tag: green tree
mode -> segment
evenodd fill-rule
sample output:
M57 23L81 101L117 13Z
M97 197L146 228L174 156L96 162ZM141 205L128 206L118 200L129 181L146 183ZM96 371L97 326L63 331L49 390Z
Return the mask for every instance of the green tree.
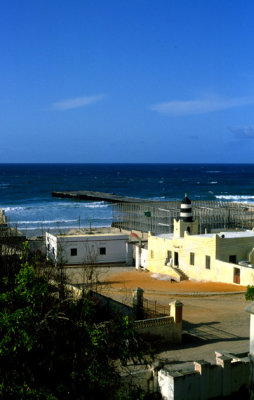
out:
M245 299L248 300L252 300L253 302L254 298L254 286L247 286L247 289L245 293Z
M141 361L143 355L139 352L137 342L134 336L132 324L127 318L116 318L113 323L97 323L96 308L92 300L86 295L76 301L68 295L59 297L59 291L44 274L37 270L28 262L27 257L23 257L20 269L12 278L5 276L1 277L0 315L0 398L7 399L46 399L50 400L81 399L89 400L99 397L106 399L122 398L117 395L118 375L115 368L115 359L120 358L122 364L126 365L129 359ZM135 393L135 399L141 398L141 394Z

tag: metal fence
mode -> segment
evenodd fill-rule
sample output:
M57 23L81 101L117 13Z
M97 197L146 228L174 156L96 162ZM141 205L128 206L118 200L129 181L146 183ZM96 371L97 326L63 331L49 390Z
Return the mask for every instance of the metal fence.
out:
M112 205L112 226L128 230L135 230L143 232L151 231L155 234L168 233L173 233L173 224L174 218L179 218L180 208L180 202L173 201L171 202L147 202L143 204L137 203L118 203ZM237 228L252 229L254 225L254 207L250 205L238 203L211 201L193 201L192 204L193 217L199 221L199 233L204 233L206 228L208 232L212 229L220 229Z
M169 306L164 306L160 305L157 301L147 300L149 299L143 299L143 308L144 318L157 318L155 317L165 316L169 315Z

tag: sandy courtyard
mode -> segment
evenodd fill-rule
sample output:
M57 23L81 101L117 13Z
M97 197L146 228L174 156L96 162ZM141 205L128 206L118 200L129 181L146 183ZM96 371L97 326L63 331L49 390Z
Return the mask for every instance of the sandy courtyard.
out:
M171 283L165 275L161 275L143 271L139 271L133 270L114 275L105 279L112 288L118 289L123 288L129 289L133 289L136 287L140 287L145 291L168 292L181 293L183 294L187 292L189 293L210 292L238 292L245 291L247 287L233 284L229 284L210 282L202 282L188 281L186 280L179 283Z

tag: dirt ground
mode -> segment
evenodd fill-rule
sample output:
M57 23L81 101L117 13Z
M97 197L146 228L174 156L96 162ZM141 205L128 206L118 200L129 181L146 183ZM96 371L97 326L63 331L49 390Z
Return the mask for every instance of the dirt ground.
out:
M166 306L176 298L183 303L183 343L179 346L169 345L157 352L157 358L171 360L173 364L182 361L190 361L203 359L214 363L216 351L235 353L248 352L249 346L249 315L244 308L250 303L245 300L244 294L238 292L244 292L246 288L238 285L206 282L184 281L180 283L172 283L161 276L157 276L149 272L138 271L133 267L116 266L109 268L103 267L98 270L103 292L108 296L120 301L127 296L132 296L132 288L141 287L144 291L144 297L150 300L156 300L158 304ZM78 269L70 269L68 273L74 283L80 281L80 273Z
M144 297L152 300L156 300L158 304L167 305L176 298L183 303L183 342L181 346L169 346L158 351L157 357L164 360L171 360L172 363L183 361L191 362L195 360L203 359L211 362L215 362L215 351L235 353L248 352L249 346L249 314L244 311L248 303L245 299L244 294L225 294L223 293L244 292L247 287L236 285L208 282L183 281L180 283L171 283L170 281L160 280L163 277L155 275L149 272L141 272L133 270L120 273L114 274L105 279L112 290L108 295L117 299L121 300L121 292L125 293L130 290L138 286L144 290ZM214 294L219 292L224 294L218 295Z
M129 271L114 275L106 279L107 282L109 282L111 287L116 288L120 288L124 287L128 289L133 289L136 287L140 287L146 291L166 292L189 293L212 292L236 292L245 291L247 287L238 285L212 282L198 282L187 280L177 283L176 282L172 283L165 275L155 274L150 272L140 271L135 271Z

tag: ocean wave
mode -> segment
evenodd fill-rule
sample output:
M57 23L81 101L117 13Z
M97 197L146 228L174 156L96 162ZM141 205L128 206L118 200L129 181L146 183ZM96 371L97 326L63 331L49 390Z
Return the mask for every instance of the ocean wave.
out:
M206 173L220 173L223 171L212 170L210 171L203 171Z
M22 206L1 206L2 209L6 212L21 212L25 210L30 210L35 209L39 210L43 209L58 208L80 208L78 209L89 208L93 209L96 208L108 208L110 205L103 202L84 203L78 202L63 202L65 203L57 202L44 202L46 203L38 204L34 203L33 205L31 204L25 204Z
M254 199L254 195L216 195L215 197L218 199L233 200L237 201L238 199L238 201L251 199L253 200Z
M2 206L1 208L6 212L18 211L22 211L26 208L28 207L22 207L18 206L17 208L17 206L13 207L8 207Z
M84 206L84 208L107 208L108 206L108 204L92 204Z
M54 207L75 208L105 208L109 207L109 204L104 202L105 201L97 202L96 201L87 203L85 202L81 202L71 201L71 200L68 202L60 202L62 201L57 202L47 203Z
M64 226L56 226L48 227L49 232L50 231L54 230L55 232L56 230L58 231L70 229L78 229L79 227L78 225L71 225L67 226L63 225ZM19 228L18 226L18 230L21 231L40 231L41 229L41 227L33 227ZM96 228L108 226L112 225L110 223L101 225L97 225L93 220L92 222L92 227ZM90 227L89 223L85 225L81 225L80 228L81 229Z
M22 221L11 221L11 224L45 224L52 224L75 222L79 221L79 219L63 219L59 220L45 220L29 221L30 220Z
M74 229L79 227L76 225L74 226L65 226L49 227L47 228L51 231L52 229L56 230L56 229L60 231L64 229ZM29 227L21 228L23 227L18 227L18 230L21 231L37 231L41 230L41 227Z
M215 181L212 181L208 183L212 184L217 184L219 182Z
M152 197L148 199L150 200L159 201L159 200L167 198L165 196L161 196L159 197Z

